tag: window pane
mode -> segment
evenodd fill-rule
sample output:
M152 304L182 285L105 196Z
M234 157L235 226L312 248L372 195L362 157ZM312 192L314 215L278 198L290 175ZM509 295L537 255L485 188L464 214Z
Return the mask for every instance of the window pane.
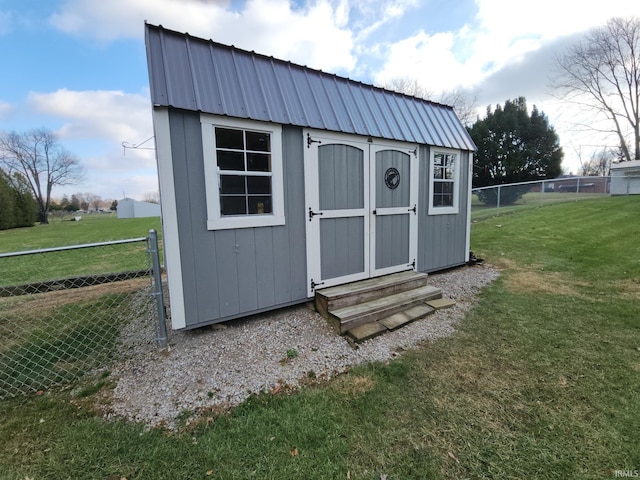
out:
M220 151L220 149L217 153L217 157L218 167L222 170L231 170L244 171L244 156L242 152Z
M270 144L270 134L266 133L246 131L247 150L269 152L271 151Z
M220 194L246 194L245 183L245 176L220 175Z
M444 163L444 154L439 153L435 153L437 154L434 154L434 165L435 167L442 166Z
M453 168L446 168L445 170L445 174L444 178L452 180L454 179L454 172Z
M434 169L434 179L442 179L443 177L443 168L438 166L437 165Z
M224 148L242 150L244 149L243 131L239 130L216 127L215 129L216 147L219 148Z
M246 196L220 196L221 204L221 215L243 215L247 214L246 207Z
M268 214L272 213L272 203L271 196L248 196L249 214Z
M247 176L247 190L248 194L271 194L271 177L261 177Z
M247 153L247 170L252 171L271 172L271 155L265 154Z

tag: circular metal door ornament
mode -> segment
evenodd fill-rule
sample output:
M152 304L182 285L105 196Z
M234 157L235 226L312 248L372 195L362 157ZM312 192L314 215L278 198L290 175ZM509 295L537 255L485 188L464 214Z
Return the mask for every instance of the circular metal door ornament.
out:
M388 188L393 190L397 188L400 182L400 173L395 167L391 167L386 170L384 177L385 184Z

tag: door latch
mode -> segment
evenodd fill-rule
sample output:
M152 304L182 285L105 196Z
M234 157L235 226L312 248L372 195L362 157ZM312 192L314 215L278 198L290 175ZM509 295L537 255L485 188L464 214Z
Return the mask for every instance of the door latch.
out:
M417 212L417 205L416 207L415 203L413 207L408 209L409 213L410 212L412 211L415 215Z

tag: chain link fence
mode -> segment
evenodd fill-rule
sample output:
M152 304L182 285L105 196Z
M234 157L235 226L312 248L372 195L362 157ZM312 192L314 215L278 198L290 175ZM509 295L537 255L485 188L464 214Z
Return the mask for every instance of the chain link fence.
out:
M626 176L622 177L600 177L596 176L576 177L570 177L530 182L526 182L477 188L472 190L472 219L479 219L503 214L518 210L552 204L620 194L640 193L633 191L640 186L640 176Z
M121 332L133 322L146 324L150 331L157 330L156 342L161 345L166 344L166 336L157 237L152 230L149 237L84 245L0 254L0 398L11 397L69 383L85 375L107 367L114 357L122 353Z

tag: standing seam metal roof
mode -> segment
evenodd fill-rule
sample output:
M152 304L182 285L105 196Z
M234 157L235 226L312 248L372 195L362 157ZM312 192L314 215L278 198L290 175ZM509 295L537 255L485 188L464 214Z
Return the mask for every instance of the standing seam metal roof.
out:
M477 148L451 107L412 97L284 61L173 31L146 23L145 34L152 103L156 106L165 106L219 115L395 140L473 151Z

